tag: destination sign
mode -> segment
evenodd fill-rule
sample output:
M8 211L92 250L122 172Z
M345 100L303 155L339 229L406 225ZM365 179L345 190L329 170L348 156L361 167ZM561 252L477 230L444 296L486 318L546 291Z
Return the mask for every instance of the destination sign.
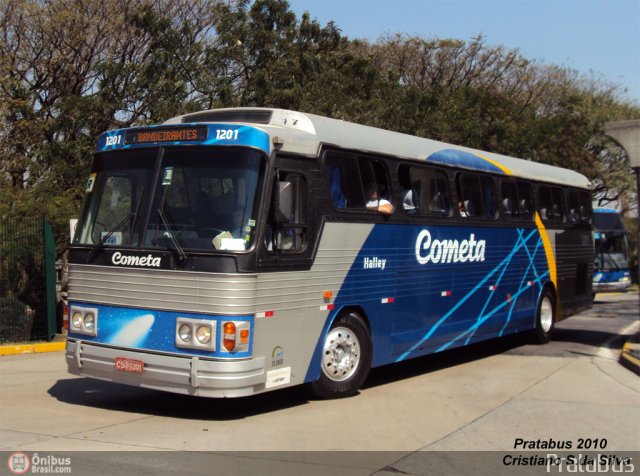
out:
M198 141L204 141L207 137L207 128L202 126L193 126L189 127L154 128L144 129L138 129L126 131L125 136L125 144L137 144L163 142Z

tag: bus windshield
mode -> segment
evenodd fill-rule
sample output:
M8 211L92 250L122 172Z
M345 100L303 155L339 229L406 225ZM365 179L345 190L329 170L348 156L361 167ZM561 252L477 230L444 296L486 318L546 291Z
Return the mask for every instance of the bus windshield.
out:
M603 233L595 232L595 269L601 271L607 271L620 270L629 268L627 241L624 233Z
M264 161L261 152L249 149L233 148L164 148L124 150L97 154L93 171L87 184L84 209L74 243L87 245L171 249L198 250L245 251L252 246L255 235L259 197L264 169Z

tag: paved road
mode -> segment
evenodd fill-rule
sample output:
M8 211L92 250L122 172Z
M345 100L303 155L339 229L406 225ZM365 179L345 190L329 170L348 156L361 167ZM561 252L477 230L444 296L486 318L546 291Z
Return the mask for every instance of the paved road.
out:
M626 336L638 331L638 294L598 295L594 309L560 323L551 344L543 346L528 345L521 337L491 342L374 370L359 396L337 401L310 401L302 389L294 388L248 398L228 400L201 399L118 385L67 375L62 352L0 357L0 450L47 453L77 451L152 451L161 453L73 453L74 474L172 474L188 472L195 474L393 474L426 474L434 470L433 461L424 461L425 455L438 455L444 472L451 472L451 453L415 453L419 451L474 451L513 452L516 440L570 442L575 450L580 438L605 439L607 452L640 451L640 377L616 362ZM480 456L498 463L496 474L515 474L498 457ZM199 453L163 453L176 450L195 451Z

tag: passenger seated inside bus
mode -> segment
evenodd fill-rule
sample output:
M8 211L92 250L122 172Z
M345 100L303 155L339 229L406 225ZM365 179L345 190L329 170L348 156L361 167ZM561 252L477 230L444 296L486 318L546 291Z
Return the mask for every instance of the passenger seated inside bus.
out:
M418 196L416 191L412 189L404 190L403 197L403 207L405 211L408 215L416 215L418 211L416 205L419 201Z
M470 200L466 200L464 201L459 201L458 203L458 207L460 214L461 217L473 217L475 214L475 208L474 203Z
M391 215L394 211L394 207L390 201L384 198L378 197L378 186L374 183L372 183L367 186L366 190L366 194L367 198L366 208L370 210L375 210L383 214L387 215Z

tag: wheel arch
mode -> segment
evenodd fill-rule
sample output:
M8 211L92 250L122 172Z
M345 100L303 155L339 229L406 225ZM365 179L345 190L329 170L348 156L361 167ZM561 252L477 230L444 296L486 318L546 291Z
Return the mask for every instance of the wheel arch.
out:
M370 320L364 308L359 305L344 305L336 309L328 316L318 337L304 380L305 383L311 382L317 380L320 376L321 369L319 364L321 359L322 348L325 337L333 325L336 319L345 314L356 313L362 320L366 326L369 334L372 356L374 351L374 345L372 329Z

